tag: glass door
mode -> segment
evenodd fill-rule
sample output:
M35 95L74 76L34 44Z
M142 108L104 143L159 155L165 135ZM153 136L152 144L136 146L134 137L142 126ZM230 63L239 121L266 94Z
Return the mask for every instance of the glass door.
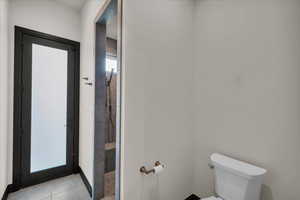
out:
M76 150L77 141L76 128L76 108L77 104L75 83L76 77L79 72L76 68L76 52L73 45L68 44L62 41L38 36L34 36L30 34L24 34L22 38L22 68L21 72L22 84L21 107L21 161L21 183L22 187L36 184L56 178L72 174L76 169L76 162L78 162L78 150Z
M67 157L67 87L67 75L68 55L68 51L32 43L32 70L31 103L31 147L30 156L31 160L30 165L30 172L35 173L44 170L66 165Z

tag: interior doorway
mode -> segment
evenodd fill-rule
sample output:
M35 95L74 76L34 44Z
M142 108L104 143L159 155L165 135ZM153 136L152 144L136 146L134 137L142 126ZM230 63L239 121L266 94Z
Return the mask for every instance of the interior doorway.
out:
M77 42L19 27L15 27L15 72L14 83L15 87L14 92L14 144L13 173L13 186L15 190L79 172L78 171L78 148L79 100L79 58L80 44Z
M107 1L95 22L96 31L95 52L95 122L94 174L93 199L98 200L102 199L109 200L120 200L120 135L121 85L121 19L122 1L114 0Z

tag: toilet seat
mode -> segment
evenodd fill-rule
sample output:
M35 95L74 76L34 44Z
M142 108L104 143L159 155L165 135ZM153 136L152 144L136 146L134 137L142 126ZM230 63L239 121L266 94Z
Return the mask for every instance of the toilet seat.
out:
M212 196L213 197L210 197L202 199L203 200L223 200L223 199Z

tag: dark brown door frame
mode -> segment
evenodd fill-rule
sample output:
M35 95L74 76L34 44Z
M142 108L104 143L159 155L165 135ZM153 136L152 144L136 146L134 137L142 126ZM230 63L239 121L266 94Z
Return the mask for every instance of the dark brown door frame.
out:
M26 186L32 185L70 174L79 172L79 91L80 59L80 43L51 35L31 30L16 26L15 29L15 42L14 87L14 119L13 152L13 182L10 193L16 191ZM70 46L75 59L71 61L73 64L73 71L67 73L72 76L72 95L74 98L71 108L74 115L68 123L72 128L72 132L73 136L70 150L73 152L68 152L72 157L72 161L70 165L70 169L62 173L57 175L45 172L44 177L30 182L22 183L22 162L22 155L24 148L23 143L24 143L22 135L24 134L24 130L22 126L22 107L24 87L23 76L24 71L23 64L23 51L25 46L23 42L25 37L31 37L44 42L52 42L59 43ZM59 168L56 172L63 172Z

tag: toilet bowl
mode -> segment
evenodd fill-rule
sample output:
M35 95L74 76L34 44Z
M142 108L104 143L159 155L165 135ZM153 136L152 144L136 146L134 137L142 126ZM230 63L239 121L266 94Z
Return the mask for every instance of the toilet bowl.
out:
M262 168L237 160L231 158L220 154L215 153L211 157L211 165L214 170L215 178L215 192L218 197L214 197L204 198L204 200L259 200L261 188L263 177L266 172L266 170Z

